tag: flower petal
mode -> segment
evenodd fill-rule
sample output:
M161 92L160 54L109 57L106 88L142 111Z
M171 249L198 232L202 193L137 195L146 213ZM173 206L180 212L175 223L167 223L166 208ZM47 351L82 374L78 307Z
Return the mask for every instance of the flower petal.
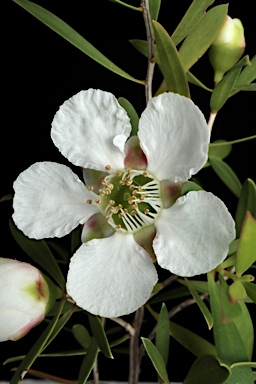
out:
M78 306L94 314L106 317L115 317L128 314L135 311L147 301L154 286L157 281L157 274L154 266L149 256L145 250L136 243L132 235L115 232L112 236L102 239L94 239L82 245L71 259L70 267L67 278L67 292L76 302Z
M232 217L223 202L218 198L209 192L201 191L196 192L190 192L186 195L178 199L174 205L168 209L162 211L161 216L155 224L157 232L153 245L159 265L175 274L182 276L193 276L208 272L213 269L223 261L227 255L229 243L235 238L235 225Z
M197 106L189 98L172 93L164 93L152 99L141 116L138 134L140 141L141 147L147 158L148 164L148 171L160 180L168 179L174 182L188 180L192 175L197 173L203 166L207 160L210 135L204 116Z
M110 93L99 90L89 89L90 90L80 92L64 102L55 116L52 125L51 136L54 143L65 157L74 164L85 168L89 168L104 171L107 165L111 165L112 168L117 169L124 167L124 147L126 139L128 138L131 130L131 126L129 118L126 112L118 103L115 97Z
M62 237L69 233L79 224L86 222L94 213L98 212L98 208L91 204L87 204L87 200L97 198L93 192L89 192L85 186L78 177L72 170L65 166L57 163L49 162L40 162L34 164L20 174L14 184L14 188L15 192L13 204L14 210L13 219L18 228L31 238L40 239L47 237Z

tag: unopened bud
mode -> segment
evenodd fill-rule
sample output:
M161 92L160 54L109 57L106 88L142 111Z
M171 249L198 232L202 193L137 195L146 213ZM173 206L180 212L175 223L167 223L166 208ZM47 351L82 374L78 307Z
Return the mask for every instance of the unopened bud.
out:
M221 80L224 74L236 64L244 52L245 46L244 29L242 24L239 19L233 19L227 15L225 22L216 38L212 44L209 50L209 59L215 73L214 78L214 82L217 83Z
M0 258L0 341L13 340L17 340L25 335L36 325L42 321L48 308L50 301L50 293L48 285L46 281L38 269L29 264L6 258Z

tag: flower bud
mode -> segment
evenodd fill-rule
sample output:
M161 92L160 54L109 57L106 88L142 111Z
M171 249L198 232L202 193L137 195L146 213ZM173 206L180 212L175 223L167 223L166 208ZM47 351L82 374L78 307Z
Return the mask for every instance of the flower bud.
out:
M221 80L225 72L232 68L238 61L244 52L245 46L244 29L242 24L239 19L233 19L227 15L225 22L216 38L212 44L209 50L209 59L215 73L214 78L214 82L217 83Z
M13 340L17 340L25 335L36 325L42 321L48 308L50 301L50 293L48 285L46 281L38 269L27 263L5 258L0 258L0 341Z

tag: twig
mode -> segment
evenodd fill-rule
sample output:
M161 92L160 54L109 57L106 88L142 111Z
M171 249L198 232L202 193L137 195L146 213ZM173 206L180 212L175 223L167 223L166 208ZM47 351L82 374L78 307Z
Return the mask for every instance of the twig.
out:
M139 372L140 368L139 359L139 336L142 323L144 314L144 308L143 306L137 310L135 316L133 325L134 329L134 334L130 339L130 359L129 380L129 384L137 384L138 382Z
M119 324L120 325L133 337L135 333L135 330L132 325L124 321L123 319L119 318L111 318L111 320Z
M93 384L97 384L99 381L99 374L98 363L98 359L97 357L94 363L93 370Z
M155 64L154 60L154 34L150 15L149 6L148 0L143 0L141 4L141 6L143 10L143 16L146 29L147 40L148 46L148 61L147 74L146 79L145 86L146 104L152 97L152 82Z
M217 111L216 113L211 112L210 115L208 123L208 127L210 132L211 133L214 122L217 115Z
M52 381L57 383L66 384L77 384L76 382L62 378L49 374L37 370L31 369L30 369L26 372L33 376L44 379ZM16 371L17 368L12 368L11 371Z

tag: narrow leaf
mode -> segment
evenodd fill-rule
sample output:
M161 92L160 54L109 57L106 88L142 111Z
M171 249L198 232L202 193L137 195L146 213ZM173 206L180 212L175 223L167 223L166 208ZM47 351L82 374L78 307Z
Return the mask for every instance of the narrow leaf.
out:
M245 289L242 283L238 280L235 280L229 287L229 295L231 302L232 303L233 303L240 300L245 300L247 296L246 290Z
M226 102L231 94L232 90L235 85L242 68L242 67L250 64L249 57L250 56L244 56L234 67L227 72L227 73L217 85L214 89L211 97L210 102L211 111L214 113L218 112L223 106Z
M10 384L18 384L20 383L20 379L23 372L28 370L41 352L54 329L57 323L62 310L63 304L64 306L64 302L63 300L60 304L58 313L55 316L50 322L49 324L39 337L35 342L33 346L29 352L19 366L15 373L10 382Z
M25 236L22 231L19 230L15 225L11 219L9 222L11 232L14 238L18 244L26 254L30 256L36 263L46 271L47 271L52 278L57 282L62 289L65 289L65 280L59 267L52 253L44 240L37 240L31 239Z
M251 65L245 67L240 74L236 84L236 86L241 86L247 84L249 84L256 79L256 54L250 61Z
M214 384L219 384L226 383L228 378L230 377L230 370L228 366L220 363L218 359L214 356L210 355L206 355L200 357L195 361L190 370L183 384L197 384L201 383Z
M170 340L169 331L170 326L169 325L169 320L168 311L166 306L163 302L161 309L158 320L156 330L156 347L160 353L163 359L165 366L167 366L169 351L169 344Z
M241 307L240 307L238 302L231 302L229 292L229 286L224 279L221 274L219 274L220 288L220 300L221 318L221 322L225 323L228 322L232 321L241 316L242 312Z
M154 367L156 370L158 374L165 383L169 383L169 379L168 376L163 359L160 353L154 344L148 339L141 337L142 341L146 351L152 362Z
M2 202L12 200L13 196L12 194L7 194L3 196L2 196L0 200L0 202Z
M158 23L153 21L153 25L154 29L157 48L161 67L164 77L168 91L176 92L187 97L190 97L187 78L180 59L179 55L173 42L171 38L162 26Z
M256 91L256 83L240 85L236 85L238 83L236 83L234 87L234 88L231 93L231 95L232 95L240 91Z
M113 357L107 338L104 330L100 320L97 316L92 315L88 313L88 316L91 329L94 337L101 351L105 356L109 358L113 358Z
M126 99L122 97L121 97L119 98L118 99L118 103L124 108L128 115L129 116L132 128L132 130L130 136L138 135L137 134L139 121L139 117L136 111L130 102Z
M149 302L151 303L149 304L161 303L170 300L182 297L185 297L189 295L189 290L186 288L188 287L179 287L175 288L172 288L168 291L159 293L151 298Z
M216 355L216 350L215 346L195 333L189 330L184 327L177 324L171 321L170 322L170 335L177 341L193 354L198 357L207 354Z
M214 323L214 327L213 327L215 343L218 356L224 363L229 364L239 361L250 361L252 355L254 334L251 318L245 303L241 302L236 303L241 307L242 315L237 318L233 321L228 323L222 323L221 318L220 289L214 280L214 276L212 272L208 272L208 279L210 295L210 302Z
M75 338L82 347L86 350L89 348L91 342L91 338L92 339L87 330L82 324L74 324L72 328L72 332Z
M161 0L149 0L149 8L150 12L151 20L153 20L157 21L161 5Z
M210 92L214 91L213 90L207 87L197 78L189 71L187 71L186 74L188 82L204 89Z
M78 380L78 384L85 384L93 368L96 359L98 354L98 345L95 339L93 337L90 344L90 345L85 356L83 360L80 368Z
M241 192L242 186L238 178L230 166L222 160L216 157L212 156L210 159L210 163L213 169L218 176L228 188L232 191L235 196L239 198Z
M212 4L213 4L214 0L194 0L183 17L181 21L171 36L176 46L189 34L198 23L204 15L207 8L208 7Z
M101 65L115 73L129 80L133 81L137 83L144 84L144 81L136 79L128 74L113 63L91 44L72 28L62 20L56 16L52 13L40 6L30 1L26 0L12 0L19 5L43 23L84 53L97 62Z
M191 32L187 37L183 43L179 51L180 56L182 61L185 72L187 72L198 60L206 51L210 46L219 32L225 20L227 13L228 9L228 5L220 5L213 8L206 13L196 25Z
M256 284L251 283L247 282L246 282L244 283L243 284L244 288L245 286L246 292L247 294L254 303L256 303Z
M209 310L204 302L201 298L200 296L189 279L185 278L185 281L187 286L196 302L203 315L205 319L209 329L211 329L213 325L213 321L212 316Z
M213 157L218 157L216 158L222 159L226 158L230 153L232 149L232 145L227 142L228 141L222 140L217 140L212 143L210 143L209 147L209 151L208 155L210 159L213 155ZM214 145L220 143L226 143L226 145L222 145L218 146Z
M184 182L182 186L181 193L182 196L185 195L189 192L193 191L197 191L202 190L202 187L195 183L190 181L186 182Z
M248 269L250 268L252 264L256 261L256 220L252 216L248 210L242 227L239 245L238 248L236 260L236 275L240 276Z
M246 211L249 211L255 219L256 217L256 186L254 182L250 179L246 179L243 185L240 196L237 208L235 217L236 225L236 229L237 237L239 237L244 219L246 214Z

